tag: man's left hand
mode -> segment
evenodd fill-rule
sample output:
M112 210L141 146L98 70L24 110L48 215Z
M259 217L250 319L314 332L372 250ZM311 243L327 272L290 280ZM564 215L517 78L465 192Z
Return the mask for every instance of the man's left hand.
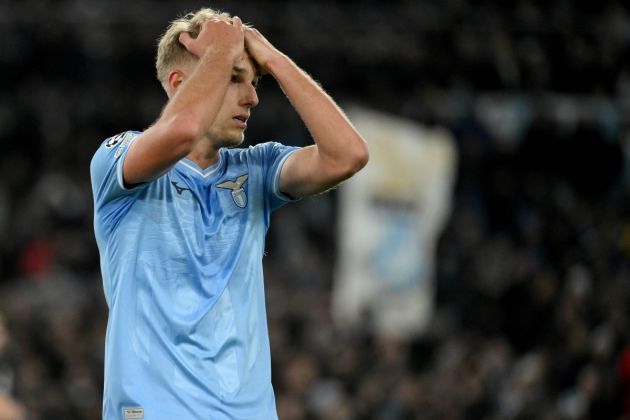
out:
M282 56L282 53L273 46L257 29L244 27L245 48L251 57L256 62L260 75L269 73L269 65L272 60L277 57Z

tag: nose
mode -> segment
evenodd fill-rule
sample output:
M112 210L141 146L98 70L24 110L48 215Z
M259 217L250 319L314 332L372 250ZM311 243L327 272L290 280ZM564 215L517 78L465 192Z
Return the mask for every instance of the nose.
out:
M242 98L241 105L251 108L255 107L259 101L256 89L252 84L246 84L245 91Z

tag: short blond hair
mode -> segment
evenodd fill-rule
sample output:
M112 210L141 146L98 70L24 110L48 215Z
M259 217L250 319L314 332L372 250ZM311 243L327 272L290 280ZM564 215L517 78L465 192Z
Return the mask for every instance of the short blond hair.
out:
M166 30L159 39L156 58L156 63L157 77L164 89L168 92L168 75L174 66L180 65L194 61L194 57L179 41L179 35L184 32L190 33L193 38L197 37L204 22L211 20L225 21L231 23L232 19L229 13L215 10L208 8L202 8L195 12L191 12L179 17L172 21Z

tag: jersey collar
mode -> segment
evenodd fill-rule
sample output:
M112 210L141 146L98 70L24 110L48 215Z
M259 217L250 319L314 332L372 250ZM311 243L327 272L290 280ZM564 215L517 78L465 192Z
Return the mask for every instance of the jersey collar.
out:
M219 153L219 160L215 163L207 168L203 169L196 164L195 162L185 157L179 160L177 164L186 168L190 171L203 178L204 179L208 179L218 172L222 166L223 162L223 153Z

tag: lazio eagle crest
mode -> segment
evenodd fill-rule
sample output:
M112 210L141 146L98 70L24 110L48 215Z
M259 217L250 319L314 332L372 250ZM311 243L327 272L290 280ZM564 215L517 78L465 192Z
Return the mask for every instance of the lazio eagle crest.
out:
M240 208L244 208L247 204L247 196L242 186L246 182L248 178L248 173L240 176L234 181L230 180L217 184L217 188L227 189L231 190L231 194L235 204Z

